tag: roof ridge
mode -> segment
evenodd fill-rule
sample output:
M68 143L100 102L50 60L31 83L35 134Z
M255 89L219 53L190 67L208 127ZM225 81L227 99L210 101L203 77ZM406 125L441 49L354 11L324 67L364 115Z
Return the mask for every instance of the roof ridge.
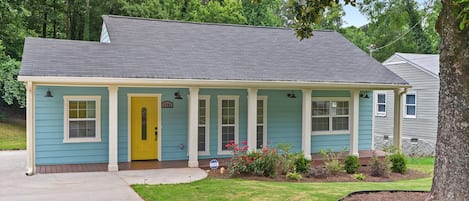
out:
M226 26L233 27L258 28L263 29L268 29L289 30L293 30L292 28L284 27L261 26L256 25L252 25L232 24L225 23L207 22L203 22L187 21L181 20L161 19L152 18L136 17L129 16L111 15L103 15L103 17L118 18L136 20L157 21L161 22L178 23L201 25ZM337 32L334 30L324 30L316 29L313 31L326 32Z

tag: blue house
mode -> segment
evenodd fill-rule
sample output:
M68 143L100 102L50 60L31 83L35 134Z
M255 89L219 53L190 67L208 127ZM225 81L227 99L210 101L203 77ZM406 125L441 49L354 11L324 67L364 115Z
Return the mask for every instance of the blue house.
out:
M96 42L33 38L26 39L19 79L27 85L27 124L28 174L34 174L36 165L95 163L108 163L108 171L118 171L118 162L129 162L137 160L188 160L188 167L198 167L198 159L231 157L226 145L232 140L239 143L245 140L251 150L283 143L293 144L293 151L302 151L307 158L321 149L333 149L338 151L344 147L352 154L358 155L360 150L371 150L373 142L373 90L393 90L398 94L410 87L408 83L387 69L336 32L330 31L315 31L312 40L298 41L292 29L146 19L118 16L103 16L101 40ZM395 145L400 146L400 115L396 115ZM400 110L399 100L395 108Z

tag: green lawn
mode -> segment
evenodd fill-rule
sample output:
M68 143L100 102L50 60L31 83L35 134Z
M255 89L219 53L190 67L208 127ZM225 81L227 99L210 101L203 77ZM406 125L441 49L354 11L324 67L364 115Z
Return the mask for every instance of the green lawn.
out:
M410 180L405 180L394 182L341 182L319 183L272 182L258 181L239 179L221 179L209 178L199 181L187 184L167 185L133 185L134 190L143 198L148 201L153 200L252 200L336 200L354 191L365 190L430 190L432 180L430 176L429 178ZM433 172L433 158L423 158L419 159L409 159L409 167L429 173Z
M26 149L26 131L25 124L24 120L10 119L5 120L7 121L1 122L0 123L0 150L11 150Z

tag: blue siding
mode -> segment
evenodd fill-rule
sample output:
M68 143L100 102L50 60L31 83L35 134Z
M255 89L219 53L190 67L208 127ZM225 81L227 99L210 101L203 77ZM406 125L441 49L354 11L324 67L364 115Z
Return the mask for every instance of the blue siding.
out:
M267 107L267 145L275 147L280 143L292 144L293 146L291 150L293 152L298 152L302 150L301 144L302 136L302 95L301 91L281 90L259 90L258 95L261 96L268 96ZM287 94L292 92L296 94L297 98L288 98Z
M49 164L98 163L106 163L108 159L108 91L106 87L74 87L38 86L35 93L36 117L35 127L36 131L36 161L38 165ZM128 93L149 94L161 94L161 101L171 101L175 104L173 108L162 108L160 133L162 138L161 147L162 151L160 160L188 160L187 147L188 89L166 88L119 88L118 101L118 159L120 163L128 160ZM292 152L301 152L302 118L302 104L301 91L295 90L259 90L258 96L268 96L267 107L267 145L274 147L281 143L293 144ZM101 96L101 142L79 143L63 143L63 96L79 96ZM247 89L200 89L200 95L210 95L210 155L198 157L202 158L229 157L229 155L217 155L218 149L218 95L230 95L239 96L239 143L247 139ZM372 105L372 98L368 99L360 98L360 123L359 150L371 149ZM349 133L337 135L313 135L311 142L312 152L317 152L321 149L331 149L338 151L345 147L349 148ZM313 91L312 97L350 97L350 91ZM51 90L54 96L53 98L44 98L47 89ZM180 100L173 99L176 91L180 92L184 99ZM297 98L288 98L287 93L296 93ZM182 150L180 144L185 145ZM369 97L373 97L370 92Z
M47 86L37 86L35 93L35 132L36 148L35 152L37 165L54 164L98 163L107 162L108 158L108 92L107 88L91 87L69 87ZM81 96L101 96L101 142L79 143L63 143L64 135L64 101L63 96ZM54 97L48 98L44 96L49 88Z
M372 141L372 109L373 97L372 92L368 92L369 99L363 98L359 98L360 101L359 106L359 150L370 150ZM350 134L348 133L337 135L313 135L311 138L311 152L316 153L322 149L326 150L331 149L335 151L341 151L344 147L349 151L350 143ZM350 91L313 91L312 96L315 97L350 97Z
M229 155L218 155L218 95L235 96L239 96L239 101L238 105L239 109L239 133L239 143L247 139L247 90L241 89L200 89L199 95L210 95L210 134L209 147L210 155L206 156L199 156L200 159L219 157L232 157Z

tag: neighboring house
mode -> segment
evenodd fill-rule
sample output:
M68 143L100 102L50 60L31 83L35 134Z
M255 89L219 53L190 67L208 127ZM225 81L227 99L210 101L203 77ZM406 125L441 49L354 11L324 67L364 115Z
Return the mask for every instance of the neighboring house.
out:
M438 118L439 76L439 55L429 54L418 54L396 53L383 63L387 68L407 81L412 86L403 97L402 102L403 113L402 136L402 148L403 152L409 155L433 155L436 141ZM375 128L375 147L381 149L389 145L393 136L394 95L393 91L374 91L375 100L375 112L374 116Z
M286 142L293 145L292 151L302 151L307 158L321 149L333 149L338 151L345 147L352 154L358 155L360 150L372 150L373 90L403 90L410 87L407 82L387 69L336 32L330 31L315 31L313 39L298 41L292 29L219 24L196 23L113 16L103 16L101 42L94 42L33 38L26 39L19 79L27 84L27 120L28 174L34 173L36 165L91 163L108 163L108 171L118 171L118 162L127 162L135 160L188 160L188 167L198 167L198 159L230 157L230 152L226 146L233 139L237 144L246 140L251 150Z

